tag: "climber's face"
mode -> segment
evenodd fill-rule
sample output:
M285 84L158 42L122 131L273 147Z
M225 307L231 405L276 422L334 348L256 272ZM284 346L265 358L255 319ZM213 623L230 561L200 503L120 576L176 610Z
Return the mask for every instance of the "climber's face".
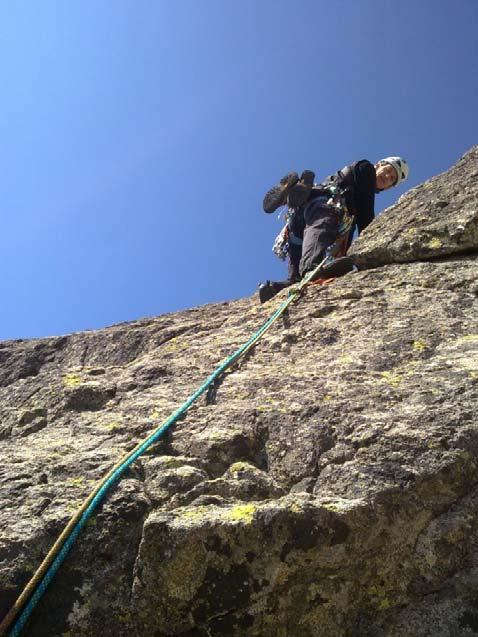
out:
M385 190L393 186L396 182L398 178L397 173L395 169L391 164L386 163L384 164L375 164L376 178L376 188L379 190Z

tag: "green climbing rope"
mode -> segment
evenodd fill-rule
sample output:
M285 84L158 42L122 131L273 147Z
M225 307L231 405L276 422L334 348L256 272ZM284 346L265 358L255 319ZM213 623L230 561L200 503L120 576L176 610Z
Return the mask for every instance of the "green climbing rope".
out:
M35 607L66 557L82 529L110 487L117 482L128 467L169 429L212 384L230 366L254 346L257 342L285 311L289 306L300 298L305 288L316 275L324 263L331 258L330 252L322 262L297 285L291 289L288 296L272 315L250 339L224 361L216 369L196 391L164 422L158 427L142 442L122 458L96 486L71 519L0 625L0 635L4 635L15 620L14 625L8 634L11 637L18 637Z

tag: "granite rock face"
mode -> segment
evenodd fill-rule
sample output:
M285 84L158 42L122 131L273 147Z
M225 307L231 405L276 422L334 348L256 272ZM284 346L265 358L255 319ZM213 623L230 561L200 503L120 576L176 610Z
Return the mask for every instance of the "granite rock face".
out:
M371 225L354 248L364 270L323 286L314 286L231 372L194 406L167 436L135 463L86 528L24 631L30 637L156 636L171 637L462 636L478 634L478 236L474 228L478 211L478 146L449 171L412 190ZM91 486L126 452L185 400L224 357L248 339L282 300L280 296L264 306L249 298L58 338L0 343L0 616L6 612Z

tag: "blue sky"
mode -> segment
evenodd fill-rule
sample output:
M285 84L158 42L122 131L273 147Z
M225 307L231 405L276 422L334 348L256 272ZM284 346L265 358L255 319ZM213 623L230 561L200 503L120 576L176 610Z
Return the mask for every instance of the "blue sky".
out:
M0 300L0 339L25 338L69 333L252 294L260 280L284 277L285 267L271 252L272 241L282 225L275 215L265 215L260 207L264 192L289 170L314 169L319 179L360 158L375 160L390 154L407 157L412 171L408 184L376 197L376 213L391 204L405 190L448 168L478 140L478 2L474 0L341 0L273 0L117 0L70 2L59 0L0 0L0 81L2 101L0 124L0 198L2 211Z

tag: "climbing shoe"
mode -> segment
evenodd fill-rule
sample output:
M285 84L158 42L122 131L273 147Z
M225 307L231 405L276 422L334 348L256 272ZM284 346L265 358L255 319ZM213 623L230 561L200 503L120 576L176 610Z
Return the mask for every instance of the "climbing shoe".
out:
M327 279L342 276L354 270L355 266L352 258L345 255L344 257L340 257L322 266L313 277L312 280L319 279Z
M271 299L282 290L291 284L288 282L272 282L268 280L263 283L259 285L258 291L259 297L261 303L265 303Z
M299 182L299 175L295 172L291 172L280 180L279 185L275 186L268 191L264 197L263 202L263 208L266 213L271 213L287 203L287 197L291 188Z
M287 201L290 208L296 209L305 204L309 198L312 189L314 184L315 175L314 171L306 170L303 171L299 180L290 190L288 194Z

